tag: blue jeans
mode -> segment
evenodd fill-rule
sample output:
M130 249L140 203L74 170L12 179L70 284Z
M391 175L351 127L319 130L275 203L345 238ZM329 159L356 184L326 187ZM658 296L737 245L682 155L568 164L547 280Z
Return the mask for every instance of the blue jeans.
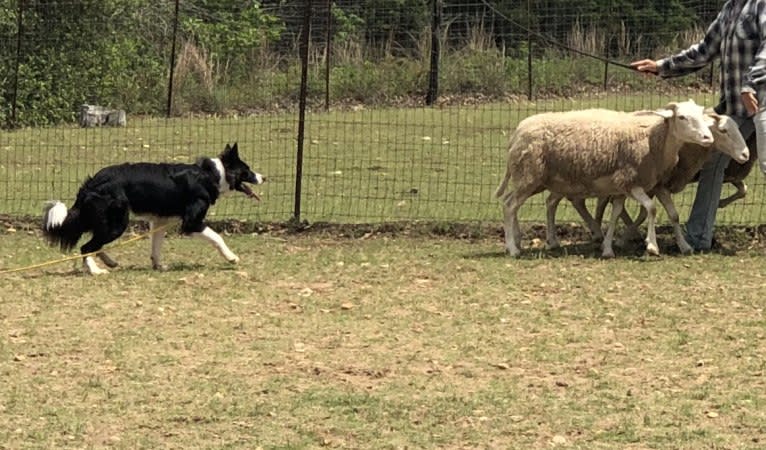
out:
M686 241L696 250L709 250L712 244L716 215L721 193L725 169L730 160L729 156L714 150L711 157L702 168L695 198L686 226ZM759 113L753 119L738 117L732 117L739 125L742 135L746 139L755 131L757 131L759 165L762 171L766 168L766 150L761 151L761 147L766 148L766 114Z

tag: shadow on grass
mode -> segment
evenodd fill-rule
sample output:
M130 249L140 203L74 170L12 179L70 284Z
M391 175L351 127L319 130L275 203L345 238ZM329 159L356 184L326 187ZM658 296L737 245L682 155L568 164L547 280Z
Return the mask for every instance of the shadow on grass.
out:
M212 265L208 265L200 263L178 262L176 263L168 264L161 270L155 270L150 264L144 265L135 265L125 266L120 269L123 271L128 271L140 273L160 273L173 272L196 271L204 269L215 270L231 270L233 266ZM119 270L120 268L114 269Z
M555 249L546 249L542 247L532 247L529 242L524 243L521 253L517 258L510 257L506 251L504 245L501 240L498 244L496 251L488 251L466 252L460 255L464 259L484 260L491 259L505 259L509 261L524 260L559 259L575 257L586 259L601 259L608 260L601 257L601 244L589 241L567 244ZM682 254L674 240L670 238L657 238L661 253L658 257L646 254L645 244L642 240L630 241L621 246L614 245L615 255L614 259L618 259L645 262L660 261L666 258L685 258L691 255ZM737 256L737 251L729 247L719 247L705 253L727 256Z
M200 263L172 263L162 270L158 271L152 268L150 264L145 265L121 265L117 267L109 269L110 273L105 275L95 276L97 278L101 276L109 276L121 273L164 273L168 272L175 273L205 270L226 271L231 271L236 270L237 266L227 265L208 265ZM54 277L64 277L91 276L82 268L78 262L76 267L66 270L60 270L56 271L52 269L43 270L31 269L29 272L21 271L15 273L25 279L34 279Z

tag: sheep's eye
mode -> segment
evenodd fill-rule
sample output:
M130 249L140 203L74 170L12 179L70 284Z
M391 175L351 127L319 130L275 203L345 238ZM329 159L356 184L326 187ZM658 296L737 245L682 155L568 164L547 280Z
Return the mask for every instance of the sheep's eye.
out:
M687 117L684 115L680 115L678 116L679 120L687 120Z
M728 130L726 129L720 129L719 131L723 134L727 134L728 132Z

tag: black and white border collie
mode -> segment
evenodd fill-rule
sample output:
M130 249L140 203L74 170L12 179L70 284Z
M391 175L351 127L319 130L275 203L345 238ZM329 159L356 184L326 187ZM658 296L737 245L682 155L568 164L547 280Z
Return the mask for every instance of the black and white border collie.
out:
M194 164L148 163L129 163L105 167L84 182L71 209L59 201L48 202L44 209L43 232L49 244L69 252L85 232L92 232L92 238L79 248L82 254L94 252L110 268L116 267L117 263L100 249L120 237L128 226L130 213L149 221L150 230L180 218L182 233L208 240L232 264L240 260L227 246L220 235L203 223L208 209L222 193L233 190L239 191L259 201L259 197L244 183L259 184L265 180L262 175L254 172L241 160L236 142L233 146L227 145L217 158L202 157ZM151 233L151 260L154 269L164 269L160 257L161 247L165 234L164 229ZM92 256L85 256L83 263L89 273L95 275L109 272L98 266Z

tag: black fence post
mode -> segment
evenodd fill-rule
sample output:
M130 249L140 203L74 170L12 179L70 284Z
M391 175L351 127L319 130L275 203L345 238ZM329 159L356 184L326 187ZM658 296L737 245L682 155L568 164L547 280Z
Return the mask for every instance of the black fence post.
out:
M299 114L296 157L296 170L294 206L294 211L292 220L296 223L300 223L301 211L302 177L304 148L305 128L307 96L308 72L309 61L308 63L312 10L312 0L306 0L306 4L304 14L304 20L301 35L300 47L301 69L301 81L299 99Z
M603 82L603 90L606 91L608 84L609 68L610 48L610 44L611 38L608 36L605 40L605 51L604 49L605 55L604 65Z
M174 82L174 75L176 63L176 55L177 37L179 18L179 0L175 0L175 2L172 42L169 77L168 85L167 106L166 117L169 118L172 116L172 106Z
M19 72L21 57L23 26L23 18L24 4L25 0L18 0L17 23L16 57L15 59L14 78L11 96L11 112L8 124L9 129L18 126L17 115L17 104L18 90Z
M426 99L426 105L432 105L438 97L440 55L441 51L440 42L442 15L442 0L432 0L432 14L431 37L431 50L430 61L429 84Z
M527 54L528 84L528 100L531 101L533 100L533 44L531 26L532 28L532 17L531 0L527 0Z
M332 31L333 18L332 7L332 0L327 0L327 14L326 18L327 24L325 50L325 110L329 112L330 96L330 80L331 64L330 57L331 59Z
M610 33L612 26L607 26L607 32L605 40L604 56L605 56L604 64L603 85L603 90L606 91L608 86L609 67L610 53L611 41L614 33ZM609 17L613 17L612 12L612 1L610 0L609 5Z

